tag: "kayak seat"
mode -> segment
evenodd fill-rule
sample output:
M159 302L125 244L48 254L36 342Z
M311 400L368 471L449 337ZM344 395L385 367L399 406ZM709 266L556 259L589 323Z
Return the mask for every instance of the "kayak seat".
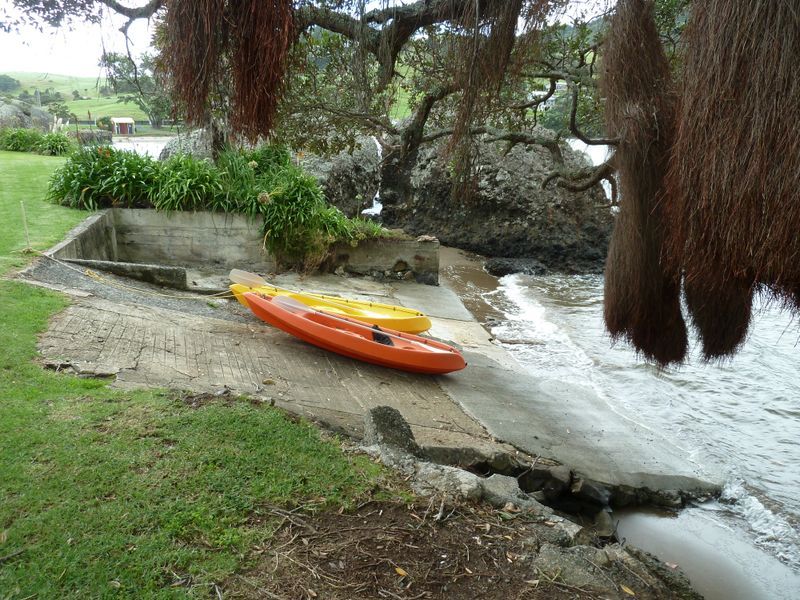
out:
M372 336L374 341L381 344L389 346L394 346L394 342L392 341L391 337L383 333L378 325L373 325L373 331Z

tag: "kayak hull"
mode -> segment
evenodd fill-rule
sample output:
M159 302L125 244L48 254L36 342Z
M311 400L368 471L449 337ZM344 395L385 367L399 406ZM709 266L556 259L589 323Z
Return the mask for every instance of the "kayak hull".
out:
M431 326L430 319L420 312L402 307L366 301L354 300L333 296L300 292L269 286L250 287L242 284L234 283L229 287L241 305L248 306L243 296L248 292L253 292L266 296L283 296L292 298L312 308L332 314L351 318L368 323L408 333L420 333L428 330Z
M467 365L460 352L451 346L431 339L389 329L375 327L357 320L328 313L310 308L293 299L279 296L266 296L251 292L245 292L243 298L253 313L262 320L302 340L327 350L369 363L411 372L433 374L444 374L462 369Z

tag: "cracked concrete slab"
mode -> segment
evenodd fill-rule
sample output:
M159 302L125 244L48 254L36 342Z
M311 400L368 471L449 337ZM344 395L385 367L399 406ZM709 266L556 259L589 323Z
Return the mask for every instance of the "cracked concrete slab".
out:
M40 350L46 362L62 367L69 365L78 373L117 374L113 386L122 388L161 387L197 392L227 388L235 392L275 401L277 405L313 419L321 420L352 433L360 432L366 410L381 405L394 406L401 410L423 444L460 441L463 436L487 438L483 428L459 409L433 378L390 370L352 360L318 349L257 321L241 322L183 313L168 309L119 303L94 297L79 299L53 318L49 329L40 340Z

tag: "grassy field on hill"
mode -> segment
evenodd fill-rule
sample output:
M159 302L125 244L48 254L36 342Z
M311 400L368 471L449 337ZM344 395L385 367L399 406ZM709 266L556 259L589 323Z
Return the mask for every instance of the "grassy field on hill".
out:
M109 388L106 381L49 372L36 363L36 335L46 328L49 317L69 302L64 296L19 282L0 279L0 406L0 598L17 600L37 598L170 598L217 597L214 586L246 568L259 557L258 547L268 541L282 518L274 507L334 508L358 505L381 480L379 467L366 458L344 454L335 441L325 441L311 425L289 419L280 410L239 400L212 402L193 409L177 393L154 390L123 392ZM19 201L25 202L32 247L42 250L52 244L87 214L44 202L49 175L65 160L22 153L0 152L0 213L5 219L0 235L0 276L27 263L34 256L27 252Z
M33 93L35 89L43 90L50 88L61 93L68 108L81 120L93 119L104 116L117 117L131 117L138 121L147 121L147 115L133 103L119 103L117 96L102 97L99 92L99 88L105 85L105 77L84 77L44 73L18 72L3 72L7 75L20 81L21 87L10 94L16 96L24 90ZM90 98L86 100L73 100L72 93L76 89L82 96Z

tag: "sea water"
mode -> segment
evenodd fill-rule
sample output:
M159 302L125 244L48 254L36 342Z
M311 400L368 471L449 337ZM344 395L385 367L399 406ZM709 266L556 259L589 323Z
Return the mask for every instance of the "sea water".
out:
M724 473L727 482L719 500L690 509L679 526L688 531L694 526L730 549L734 541L752 573L749 579L768 578L763 598L800 598L800 380L800 324L791 315L763 300L758 301L747 342L736 356L721 363L706 364L699 357L697 339L691 339L692 353L686 365L661 370L640 360L626 342L611 343L602 322L603 276L577 276L555 275L534 277L517 274L501 278L498 288L484 293L482 298L504 317L491 326L492 335L534 376L586 381L615 410L622 411L685 449L698 463L710 465ZM731 561L730 551L720 548L720 555ZM755 598L752 591L742 591L741 598ZM640 535L659 535L645 528ZM715 595L720 598L732 598L727 592ZM634 517L629 531L637 531ZM704 590L712 598L714 591Z

